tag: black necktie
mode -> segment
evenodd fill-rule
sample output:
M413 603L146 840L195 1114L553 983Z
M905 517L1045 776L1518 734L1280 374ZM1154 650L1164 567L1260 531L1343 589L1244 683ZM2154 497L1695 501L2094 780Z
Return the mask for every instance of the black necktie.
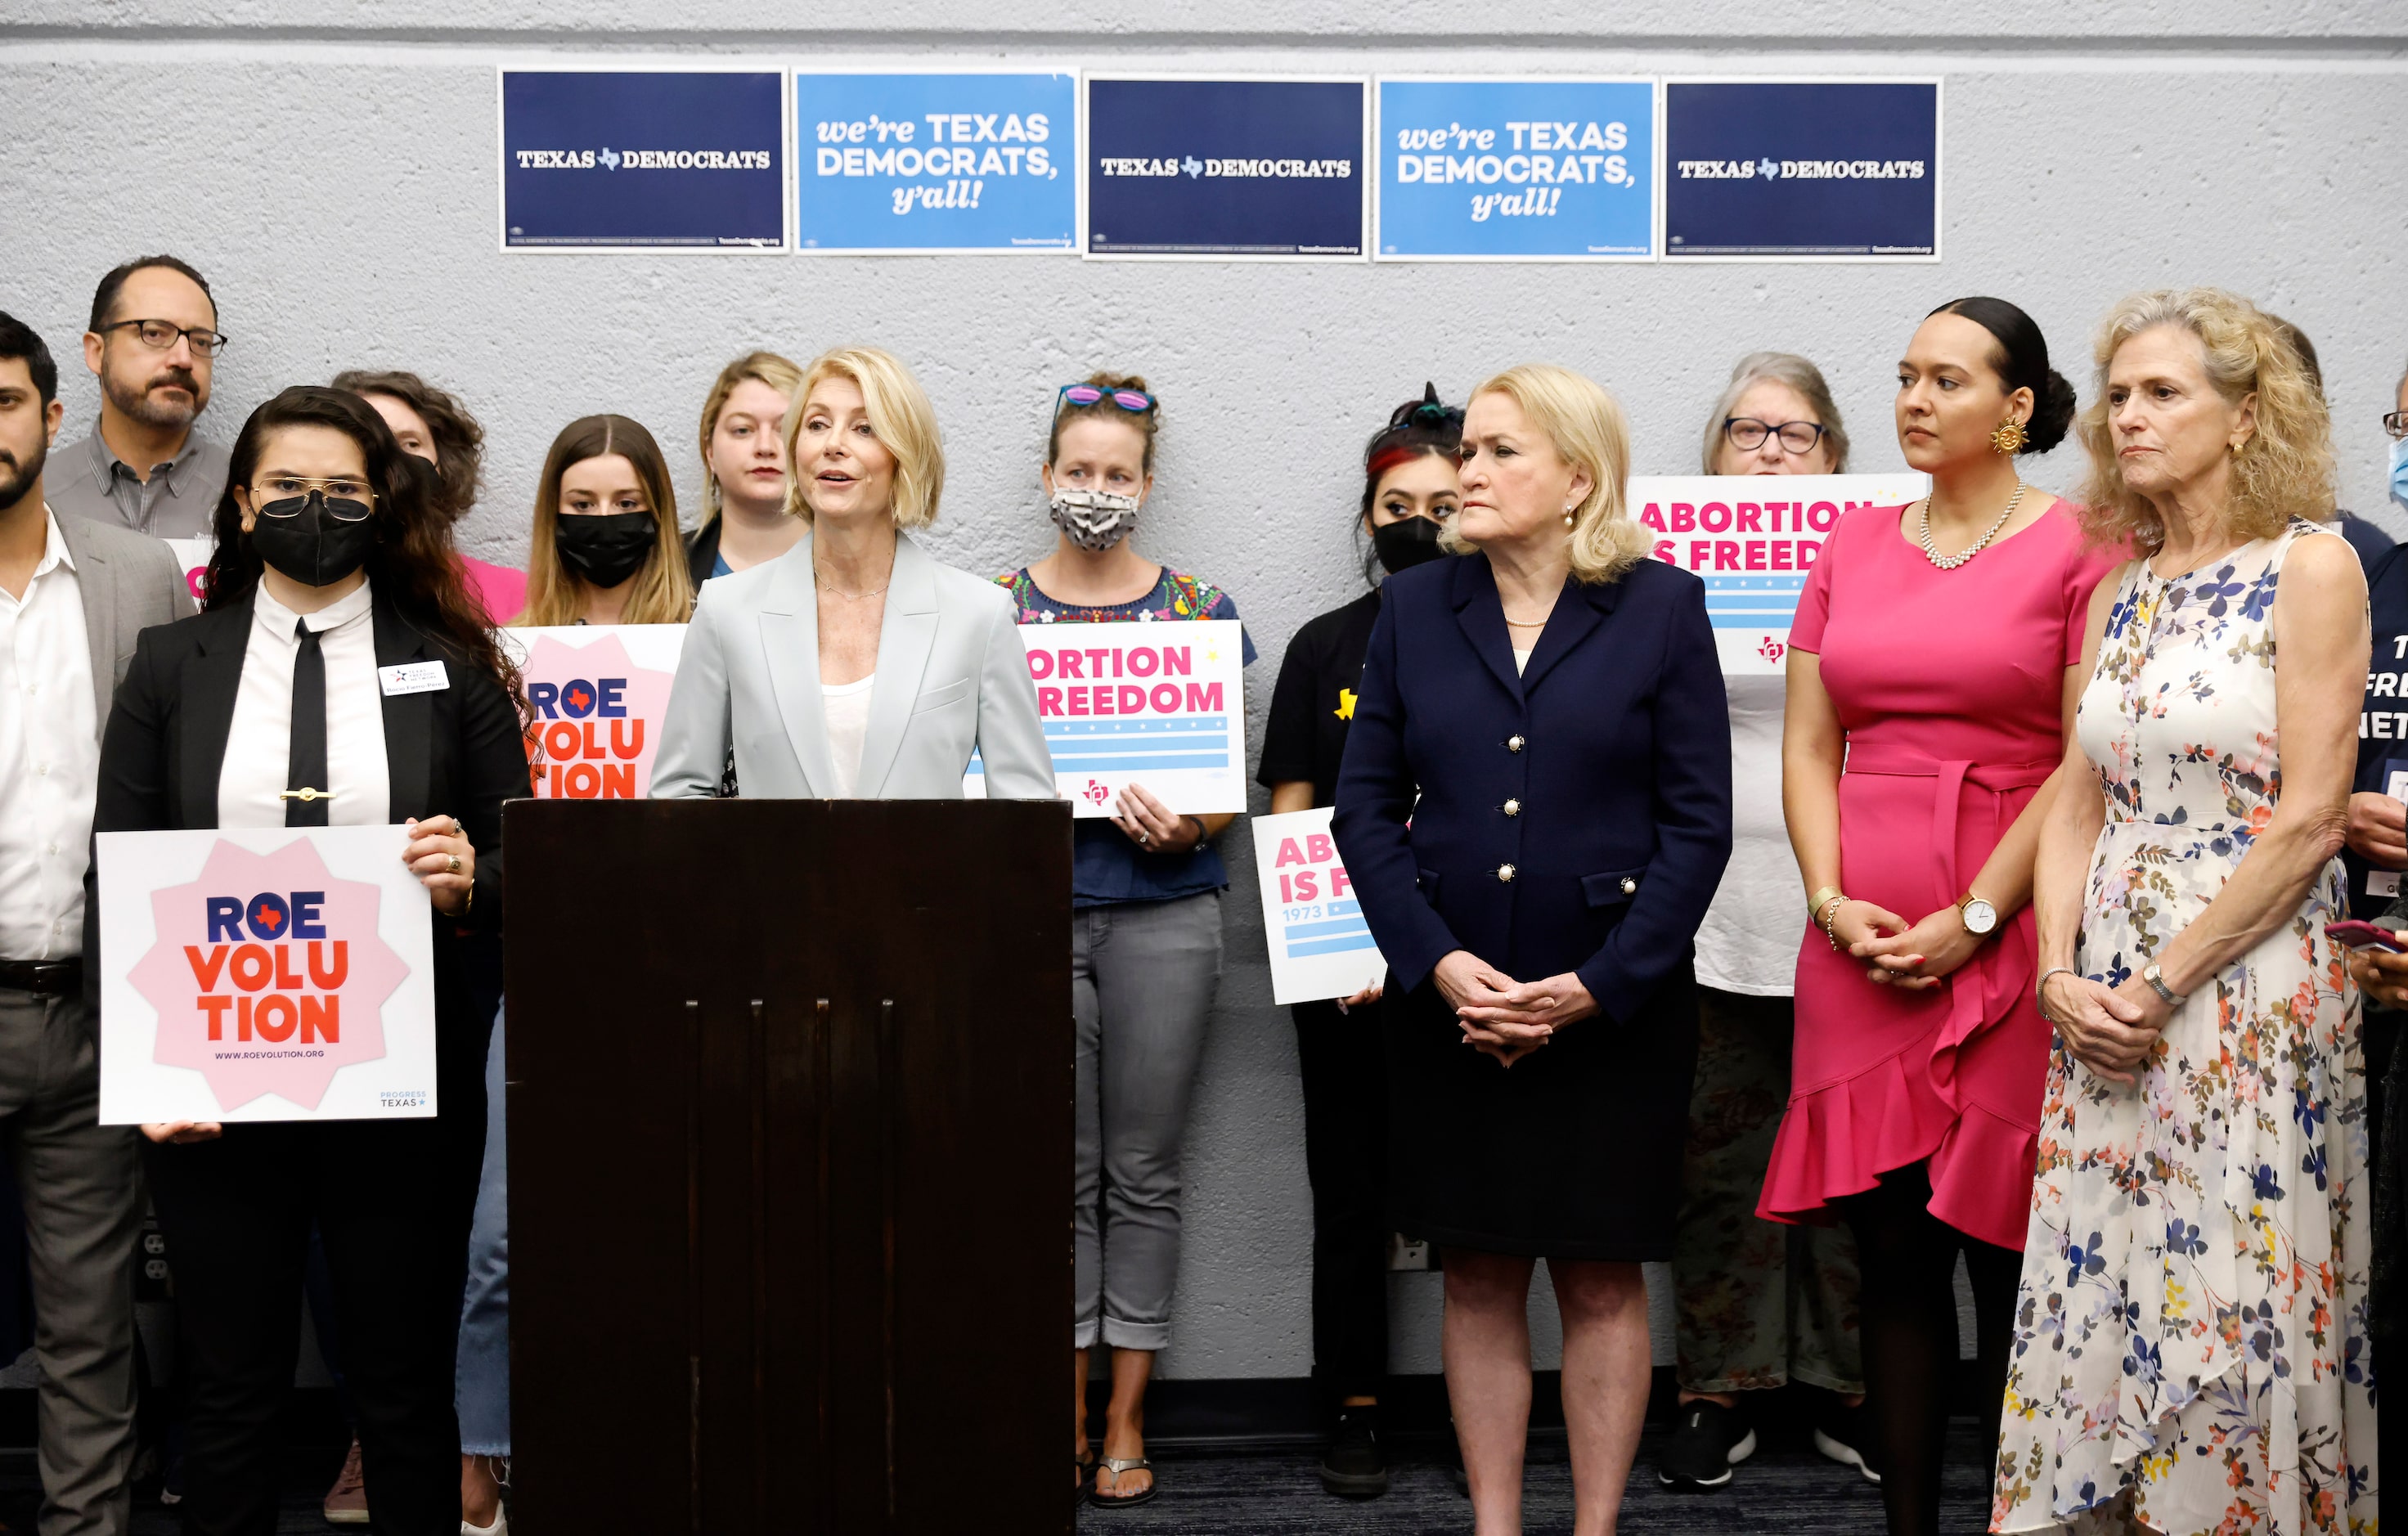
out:
M289 796L285 801L285 825L289 827L329 825L326 791L328 772L327 758L325 667L321 639L304 619L296 626L297 650L294 666L288 783L288 790L313 789L319 793L308 799Z

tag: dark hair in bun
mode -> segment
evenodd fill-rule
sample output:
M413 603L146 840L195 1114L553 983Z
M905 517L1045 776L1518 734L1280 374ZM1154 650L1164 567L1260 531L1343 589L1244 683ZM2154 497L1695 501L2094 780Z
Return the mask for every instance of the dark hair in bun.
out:
M2033 414L2026 425L2028 439L2023 453L2046 453L2065 438L2076 411L2076 395L2070 382L2049 366L2047 344L2038 325L2022 309L2007 301L1989 296L1970 296L1943 304L1929 313L1933 316L1948 312L1971 321L1990 332L1998 344L1990 362L2009 393L2028 388L2034 399Z
M1426 382L1425 395L1398 406L1385 426L1369 439L1364 453L1365 473L1355 530L1358 540L1371 513L1379 484L1392 467L1426 456L1438 456L1453 464L1460 444L1465 409L1441 403L1433 382ZM1375 551L1366 543L1361 553L1365 580L1369 584L1377 567Z
M1459 448L1464 414L1463 407L1445 405L1440 400L1434 383L1426 383L1425 395L1397 407L1386 426L1371 437L1365 449L1365 481L1361 495L1360 513L1369 515L1378 484L1388 469L1410 458L1432 454L1453 460Z

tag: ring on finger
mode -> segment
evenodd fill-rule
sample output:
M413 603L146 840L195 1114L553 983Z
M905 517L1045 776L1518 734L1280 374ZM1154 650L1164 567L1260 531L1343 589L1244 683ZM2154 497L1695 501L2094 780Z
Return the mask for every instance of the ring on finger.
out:
M462 871L463 866L462 860L456 855L452 855L448 858L446 872L452 875L457 875Z

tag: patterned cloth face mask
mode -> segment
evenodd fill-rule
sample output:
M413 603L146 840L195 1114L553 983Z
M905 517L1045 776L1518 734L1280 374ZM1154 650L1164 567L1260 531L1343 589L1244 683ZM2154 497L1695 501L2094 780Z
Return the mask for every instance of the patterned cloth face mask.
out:
M1090 552L1102 552L1112 548L1128 535L1137 521L1140 497L1097 491L1057 489L1048 500L1052 520L1075 545Z

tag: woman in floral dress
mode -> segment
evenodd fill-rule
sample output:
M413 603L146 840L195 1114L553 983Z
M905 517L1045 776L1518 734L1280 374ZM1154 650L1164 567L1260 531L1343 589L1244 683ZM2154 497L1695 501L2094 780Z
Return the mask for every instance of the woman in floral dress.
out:
M2367 1349L2366 1106L2358 997L2326 924L2346 913L2340 860L2368 639L2364 583L2351 549L2310 521L2331 515L2331 461L2324 400L2268 316L2234 294L2199 289L2128 298L2104 323L2097 350L2101 386L2081 426L2094 466L2086 515L2094 535L2148 552L2100 584L2092 605L2092 672L2036 870L2042 1009L2057 1028L1999 1452L1992 1529L2376 1535L2378 1489L2372 1382Z

